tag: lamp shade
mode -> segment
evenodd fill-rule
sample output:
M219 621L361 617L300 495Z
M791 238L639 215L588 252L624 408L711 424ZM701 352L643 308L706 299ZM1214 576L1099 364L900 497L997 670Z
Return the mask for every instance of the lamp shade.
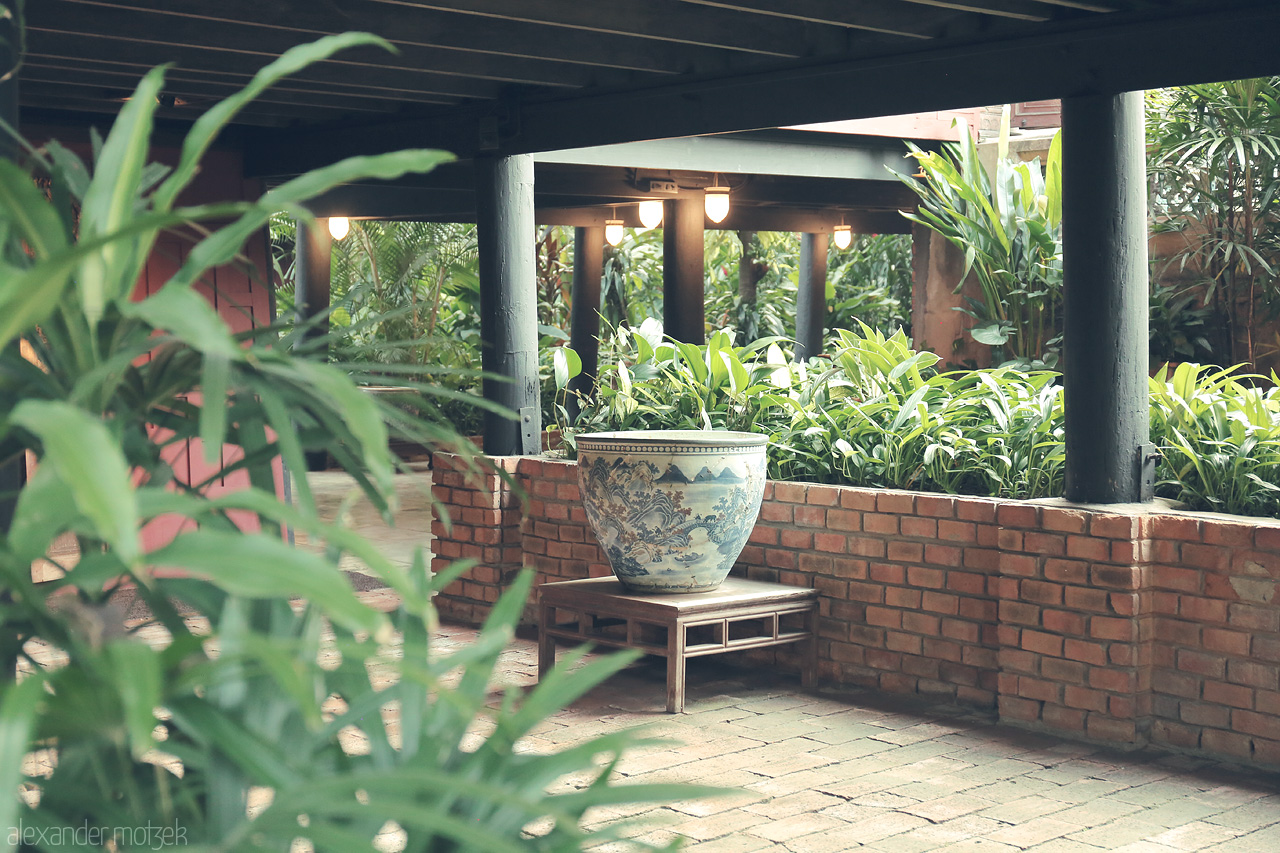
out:
M346 237L350 229L350 223L348 217L336 216L328 218L328 228L331 235L335 240L341 240Z
M624 224L622 219L607 219L605 223L605 229L604 233L606 242L612 246L617 246L621 241L624 235Z
M847 225L839 225L834 227L833 232L833 240L836 247L842 250L847 249L851 245L852 239L851 226Z
M639 218L642 224L647 228L653 228L661 224L663 217L663 202L659 200L644 200L639 203L638 210Z
M727 216L730 208L729 187L714 186L705 188L704 207L707 218L714 223L721 223Z

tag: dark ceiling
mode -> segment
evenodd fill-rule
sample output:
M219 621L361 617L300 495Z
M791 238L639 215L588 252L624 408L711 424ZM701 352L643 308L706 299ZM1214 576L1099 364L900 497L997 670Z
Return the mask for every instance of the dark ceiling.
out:
M163 114L181 120L244 84L255 69L288 47L330 33L356 29L382 34L398 47L398 55L364 47L311 67L268 93L241 116L255 130L252 167L260 174L286 174L341 154L430 144L466 155L488 150L512 153L1067 96L1280 72L1280 3L1275 0L451 0L28 0L27 55L20 82L24 116L57 120L69 113L113 113L144 70L163 61L177 63L168 78Z

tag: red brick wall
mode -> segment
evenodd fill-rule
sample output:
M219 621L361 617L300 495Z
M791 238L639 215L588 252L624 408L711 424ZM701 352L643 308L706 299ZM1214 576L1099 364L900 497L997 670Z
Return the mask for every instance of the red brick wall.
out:
M820 677L827 681L946 697L965 704L996 708L1005 721L1124 744L1158 743L1280 765L1280 522L1167 511L1091 510L1058 502L1029 502L794 483L769 483L758 523L734 571L754 578L820 589ZM575 463L541 458L496 459L513 476L510 484L491 474L468 482L452 457L436 455L436 497L462 519L451 532L437 524L437 572L458 556L482 560L444 591L439 603L446 614L475 621L522 565L537 569L539 582L605 575L609 570L580 506ZM528 493L522 513L515 490Z
M1154 516L1151 531L1152 559L1151 602L1156 621L1153 648L1153 740L1280 765L1280 600L1276 597L1280 575L1280 524L1264 521L1187 516Z

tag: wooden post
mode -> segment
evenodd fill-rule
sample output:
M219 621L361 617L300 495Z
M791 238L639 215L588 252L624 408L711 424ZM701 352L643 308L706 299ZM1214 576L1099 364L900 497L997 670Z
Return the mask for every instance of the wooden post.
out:
M796 313L796 359L803 361L821 354L825 335L826 287L828 248L828 233L802 233Z
M517 421L486 410L484 426L484 451L490 455L535 455L541 452L541 420L538 369L537 303L535 265L534 176L532 155L477 157L477 230L479 257L482 365L488 375L483 382L484 398L505 406L517 415Z
M310 223L302 219L296 220L295 250L295 310L297 322L308 324L303 340L312 341L325 338L329 331L328 312L331 294L331 270L332 238L329 232L327 220L322 218ZM325 471L329 461L327 450L306 451L307 470L312 471ZM321 349L327 350L327 341Z
M574 261L571 300L570 333L570 345L578 354L582 363L582 372L569 382L569 390L589 395L594 390L598 366L598 353L600 326L601 292L604 258L604 230L602 226L575 227L574 234ZM566 406L572 419L576 419L578 412L578 397L570 395L566 401Z
M1142 92L1078 97L1063 99L1064 351L1066 499L1082 503L1117 503L1150 500L1148 353L1148 311L1145 148Z
M322 337L328 334L328 322L327 313L330 305L331 287L331 268L332 238L329 233L327 219L316 219L313 225L299 218L296 222L295 257L295 309L298 322L303 323L324 315L307 333L308 338Z
M663 317L665 334L678 341L702 345L705 340L704 250L704 211L701 199L680 198L664 201L663 244L663 286L664 302Z
M19 124L17 62L19 58L14 47L18 44L18 34L13 17L0 18L0 117L11 127L17 129ZM7 464L0 465L0 531L8 532L16 508L17 496L25 481L26 465L25 454ZM0 158L13 159L17 151L17 143L8 133L0 133ZM10 655L6 653L4 671L12 674ZM15 341L10 345L17 356L19 348L19 342ZM4 0L3 7L12 10L12 0Z
M767 271L767 265L755 257L753 250L757 232L753 230L738 230L737 235L741 244L741 254L738 273L738 301L742 309L739 316L744 318L750 316L753 320L749 328L738 328L739 344L747 344L759 337L758 312L758 286Z

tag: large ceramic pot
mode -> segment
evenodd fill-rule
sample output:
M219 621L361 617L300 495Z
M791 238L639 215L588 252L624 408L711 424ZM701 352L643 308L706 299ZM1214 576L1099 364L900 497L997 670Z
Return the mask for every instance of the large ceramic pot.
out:
M633 592L680 593L711 591L723 582L753 529L760 507L766 475L765 436L740 432L684 430L657 430L584 434L577 436L580 490L588 519L619 581Z

